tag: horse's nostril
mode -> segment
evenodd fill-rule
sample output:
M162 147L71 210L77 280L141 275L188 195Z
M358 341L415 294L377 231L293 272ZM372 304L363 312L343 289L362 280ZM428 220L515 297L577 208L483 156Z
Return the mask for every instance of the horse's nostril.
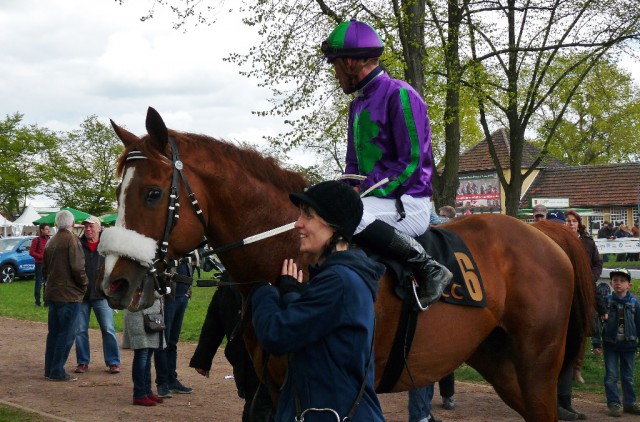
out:
M113 293L119 290L124 280L120 279L112 282L111 283L109 289L110 292Z

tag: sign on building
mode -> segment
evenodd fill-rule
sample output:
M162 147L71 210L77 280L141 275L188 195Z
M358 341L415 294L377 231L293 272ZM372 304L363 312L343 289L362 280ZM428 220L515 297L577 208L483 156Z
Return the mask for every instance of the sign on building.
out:
M488 173L484 174L459 175L459 185L456 197L456 208L465 208L469 209L486 208L486 211L491 211L496 209L500 210L500 192L499 181L497 173Z
M556 208L569 208L569 198L531 198L531 207L541 204L545 206L549 209Z

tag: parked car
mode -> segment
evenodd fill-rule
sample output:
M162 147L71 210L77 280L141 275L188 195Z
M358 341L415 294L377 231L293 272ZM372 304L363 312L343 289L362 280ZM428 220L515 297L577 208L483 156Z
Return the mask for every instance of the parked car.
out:
M34 236L24 236L20 237L8 237L0 239L0 280L4 283L12 283L16 277L26 278L34 276L35 270L35 265L34 258L29 255L29 249Z

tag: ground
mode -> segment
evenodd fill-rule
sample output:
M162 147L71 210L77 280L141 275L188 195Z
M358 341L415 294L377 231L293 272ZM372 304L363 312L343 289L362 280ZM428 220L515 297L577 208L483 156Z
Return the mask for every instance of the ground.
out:
M122 373L114 375L107 372L102 360L100 332L96 329L90 332L92 361L89 372L78 375L78 382L54 382L45 380L43 376L44 352L47 329L46 324L0 317L0 404L23 408L37 413L49 420L70 421L172 421L181 419L191 421L240 421L243 403L237 396L234 383L230 377L231 369L222 352L216 355L210 378L204 378L188 367L188 362L195 348L194 344L180 342L178 368L179 376L184 384L194 388L193 395L177 395L158 406L146 408L132 405L132 384L130 372L133 354L132 350L122 350ZM445 421L460 420L475 422L486 421L520 421L519 416L502 402L490 387L476 384L456 382L456 408L452 411L443 410L437 392L434 402L434 414ZM404 422L408 420L406 393L380 395L380 399L386 420L390 422ZM613 420L606 415L606 408L602 397L593 395L575 398L575 407L588 414L590 421ZM75 350L72 349L66 368L71 373L75 367ZM619 421L632 420L632 416L624 415Z

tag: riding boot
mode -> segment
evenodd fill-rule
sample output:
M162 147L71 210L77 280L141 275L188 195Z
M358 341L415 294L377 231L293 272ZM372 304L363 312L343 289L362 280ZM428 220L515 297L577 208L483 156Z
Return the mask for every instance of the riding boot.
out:
M354 237L355 242L377 253L402 261L407 262L410 266L419 286L419 302L423 309L437 300L442 294L446 286L452 278L451 272L445 267L432 258L414 238L397 230L391 226L379 220L375 221Z

